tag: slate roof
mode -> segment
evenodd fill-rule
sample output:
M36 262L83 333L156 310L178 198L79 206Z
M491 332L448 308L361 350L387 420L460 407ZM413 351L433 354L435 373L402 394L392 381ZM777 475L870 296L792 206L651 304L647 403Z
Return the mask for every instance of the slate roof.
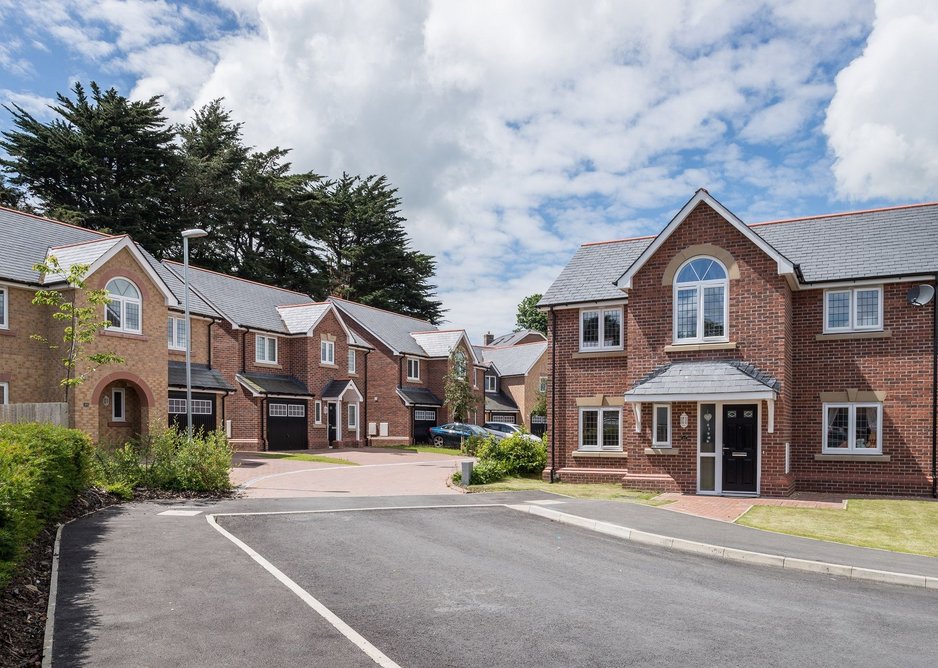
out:
M329 380L322 389L320 395L324 399L338 399L348 387L352 380Z
M407 406L426 406L439 407L443 406L443 402L431 391L425 388L398 388L397 393L404 401Z
M290 333L283 321L277 308L282 305L308 303L312 301L310 297L300 293L242 279L208 270L189 266L189 284L229 319L241 326L260 329L283 334ZM178 276L182 276L183 268L180 263L165 261L162 263Z
M332 302L341 312L356 321L363 327L396 351L407 354L422 356L427 356L426 352L411 335L412 332L425 332L437 329L431 323L418 319L334 297L329 297L328 301Z
M54 274L46 274L43 278L44 283L53 283L65 280L69 270L76 265L91 265L127 237L124 235L64 245L53 246L48 249L45 258L55 256L61 268L61 272Z
M448 357L461 340L465 335L465 330L448 330L438 331L430 331L414 332L410 334L413 338L429 357Z
M236 390L225 379L218 370L209 368L208 365L192 363L191 368L191 381L193 389L208 390L216 390L229 392ZM168 361L168 383L170 387L186 387L185 362Z
M178 276L166 266L161 263L141 246L137 246L151 267L160 277L169 288L179 302L179 306L175 308L182 312L184 306L184 283L181 277L182 270L180 266L180 275ZM222 315L205 302L196 292L190 289L190 314L216 318Z
M42 261L50 247L92 241L98 241L114 238L109 235L0 207L0 238L3 244L3 251L0 255L0 278L22 283L39 284L39 275L31 267Z
M498 411L519 412L517 404L509 397L500 392L496 393L485 393L485 411Z
M305 397L311 397L312 395L306 385L301 381L293 376L283 375L248 373L243 373L236 376L239 381L255 394L265 395L269 394Z
M700 362L679 362L662 365L637 382L633 388L625 393L626 398L636 401L645 396L686 395L696 395L700 396L735 393L754 393L769 390L781 392L781 384L777 379L744 362L736 361L704 361Z
M526 375L547 350L547 341L540 343L531 343L499 348L482 348L481 351L484 362L494 365L500 376Z
M537 335L546 341L546 337L540 331L524 329L516 332L512 332L495 338L487 345L492 347L516 345L526 337L530 335Z
M934 273L938 267L938 202L754 224L749 227L800 269L806 283ZM650 237L582 245L541 299L539 306L624 299L625 294L612 285L654 240Z
M298 334L304 334L308 332L331 307L328 302L312 302L296 305L277 306L277 310L288 332Z

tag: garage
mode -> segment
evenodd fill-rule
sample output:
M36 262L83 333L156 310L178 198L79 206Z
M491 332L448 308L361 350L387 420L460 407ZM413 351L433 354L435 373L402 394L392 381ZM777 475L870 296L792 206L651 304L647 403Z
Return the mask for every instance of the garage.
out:
M306 449L308 445L308 414L306 401L281 398L270 398L267 402L267 424L268 444L269 450L287 450Z
M214 431L218 426L216 411L215 394L192 392L192 411L193 431L197 434L200 430L206 432ZM170 391L168 404L169 426L174 427L181 431L187 430L186 392Z
M438 416L443 406L443 402L431 391L426 388L398 388L397 393L407 407L411 409L412 439L413 443L420 443L429 442L430 438L429 429L438 424Z
M430 442L430 428L437 425L437 411L434 409L420 408L414 408L414 441L418 443Z
M208 432L224 427L224 397L236 390L224 378L220 372L204 364L191 363L192 416L194 432L201 430ZM168 425L184 431L187 427L186 404L186 368L184 362L168 361Z

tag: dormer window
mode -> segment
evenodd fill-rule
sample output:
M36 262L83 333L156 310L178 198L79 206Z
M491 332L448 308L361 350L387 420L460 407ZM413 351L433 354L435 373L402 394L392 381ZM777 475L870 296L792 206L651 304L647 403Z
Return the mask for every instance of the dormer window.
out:
M622 350L622 329L623 311L621 307L601 309L583 309L580 313L580 350L584 352L593 352L615 350Z
M492 375L485 375L485 392L497 392L497 384L496 377Z
M107 283L106 289L109 302L105 308L105 316L109 325L108 329L112 331L141 334L141 299L139 290L133 283L124 278L114 278Z
M674 282L673 335L674 343L725 342L728 338L728 278L726 269L718 260L708 257L697 257L685 263L678 271Z

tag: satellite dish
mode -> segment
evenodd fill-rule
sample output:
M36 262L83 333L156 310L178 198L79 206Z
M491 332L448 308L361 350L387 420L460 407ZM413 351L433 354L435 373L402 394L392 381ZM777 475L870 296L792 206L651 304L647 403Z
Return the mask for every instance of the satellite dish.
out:
M907 300L910 305L920 307L929 303L934 296L935 292L934 288L930 285L924 284L922 285L913 286L907 293Z

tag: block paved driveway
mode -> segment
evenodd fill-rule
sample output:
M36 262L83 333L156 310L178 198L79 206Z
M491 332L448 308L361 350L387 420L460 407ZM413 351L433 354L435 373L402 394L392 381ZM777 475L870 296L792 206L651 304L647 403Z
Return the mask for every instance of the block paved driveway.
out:
M53 666L124 666L557 666L690 665L933 666L938 645L936 592L722 561L629 543L522 513L499 504L548 500L540 493L389 498L246 499L214 503L132 503L83 518L63 531Z

